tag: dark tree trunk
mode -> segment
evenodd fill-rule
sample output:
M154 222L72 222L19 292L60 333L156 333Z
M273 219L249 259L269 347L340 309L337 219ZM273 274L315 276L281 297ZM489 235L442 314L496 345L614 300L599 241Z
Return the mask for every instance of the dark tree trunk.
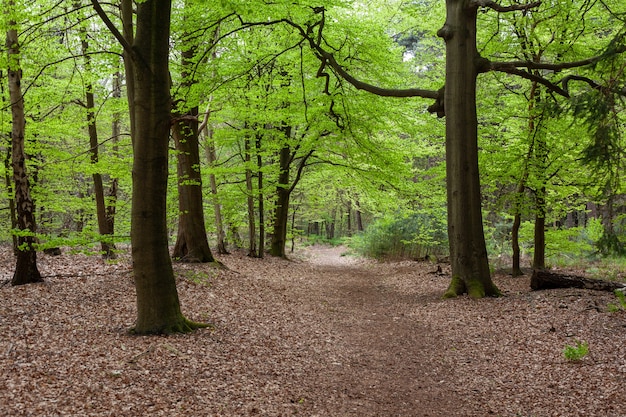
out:
M244 138L245 144L245 175L247 195L248 228L248 241L249 243L248 256L257 257L256 236L255 208L254 191L252 178L251 161L251 146L250 144L251 138Z
M96 165L99 159L99 147L96 120L96 112L94 95L92 83L89 80L85 86L86 109L87 113L86 116L89 138L91 164ZM98 172L94 172L92 175L94 186L94 191L96 206L96 214L99 232L100 236L111 236L114 231L110 228L111 223L107 221L107 209L105 201L104 189L102 175ZM91 73L91 59L88 54L89 46L85 29L81 28L80 33L82 53L87 74ZM102 256L106 259L110 259L114 257L113 247L109 239L104 238L101 243ZM80 6L75 4L75 9Z
M134 332L141 334L165 333L190 331L203 325L189 321L182 315L169 251L166 215L166 200L168 169L168 148L171 114L171 102L169 88L169 72L168 68L171 0L148 0L136 4L137 30L134 40L122 37L112 24L96 0L91 0L94 8L123 45L126 53L126 67L129 71L131 92L131 130L133 137L133 187L131 217L131 237L133 269L137 300L137 317ZM130 24L126 19L124 23L125 30ZM124 0L123 4L132 3ZM123 14L128 19L130 14Z
M118 178L112 176L109 181L109 186L106 195L106 218L107 228L113 236L115 229L115 220L117 200L118 190ZM113 119L111 128L112 132L112 152L114 157L119 157L118 141L121 132L120 125L121 115L117 112L113 114ZM121 98L121 84L120 80L121 74L117 71L113 77L113 85L112 96L117 99ZM111 251L110 255L113 259L115 256L115 246L113 242L111 242Z
M446 157L448 212L448 229L452 275L452 280L444 296L452 297L466 293L475 298L487 296L499 296L500 292L491 279L482 222L481 199L478 164L476 99L476 80L481 59L476 48L476 25L477 5L470 0L446 0L447 18L443 27L437 34L446 41L446 84L444 96L444 104L446 119Z
M202 184L199 163L200 165L197 126L197 108L193 108L184 116L190 116L174 123L172 130L177 152L179 204L179 218L177 238L172 255L174 259L184 262L216 262L209 248L205 227L202 197Z
M17 220L17 216L13 188L12 163L12 149L11 140L10 136L7 145L7 152L5 160L5 176L6 190L8 197L9 213L11 224L11 229L14 230L18 228ZM12 244L13 252L16 256L18 252L18 239L16 234L12 234Z
M274 228L270 251L271 256L286 257L285 250L287 232L289 208L289 200L291 190L289 186L290 166L292 157L291 150L287 144L280 150L279 161L280 170L278 180L278 184L276 190L276 204L274 218Z
M199 111L197 106L191 106L181 113L176 115L176 120L172 127L173 135L177 153L178 188L179 194L179 221L177 238L172 255L174 259L184 262L215 262L208 243L205 225L202 195L202 182L200 168L198 120ZM188 91L194 83L192 75L195 55L197 48L192 44L187 44L182 52L182 84L183 90ZM178 105L186 109L186 104L183 98Z
M21 78L20 53L16 22L10 21L6 38L6 45L8 52L8 85L12 119L11 147L12 151L12 165L13 177L15 185L14 189L17 218L17 225L20 232L18 239L18 250L16 256L16 268L11 281L11 285L20 285L44 281L43 280L37 266L37 254L34 246L36 242L35 236L36 228L34 210L34 204L30 194L30 187L25 164L26 157L25 152L25 125L24 102L21 90ZM15 7L14 3L10 0L9 7Z
M580 288L605 291L613 291L626 288L626 284L618 282L598 280L575 275L555 273L545 270L535 270L531 277L531 288L534 290L539 290L561 288Z
M257 133L255 146L256 146L257 163L258 181L258 203L259 225L259 237L258 258L264 258L265 240L265 224L264 205L263 182L263 162L261 152L261 143L262 135L258 134Z
M545 269L545 244L546 246L545 237L545 198L543 197L545 194L545 186L539 192L536 198L536 210L534 234L534 245L533 268L536 269Z

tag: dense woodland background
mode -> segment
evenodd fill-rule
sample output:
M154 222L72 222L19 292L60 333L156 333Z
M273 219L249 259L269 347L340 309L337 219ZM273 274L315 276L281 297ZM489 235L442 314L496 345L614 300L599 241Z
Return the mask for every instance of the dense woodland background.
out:
M172 2L169 70L172 100L166 222L175 260L206 261L235 248L245 248L253 256L287 256L295 244L343 241L366 256L418 258L447 255L445 118L439 118L432 99L416 97L381 97L360 87L340 70L364 83L399 90L415 87L437 92L445 83L445 44L437 33L446 19L445 2L426 1L208 2L189 0ZM516 4L471 3L477 11L477 51L494 62L478 76L477 102L479 159L484 231L492 267L538 267L587 263L609 256L611 268L619 273L626 240L626 202L623 183L626 7L621 1L549 1L522 7ZM41 250L63 247L115 256L115 245L130 243L133 148L123 48L89 1L70 1L7 2L9 11L2 16L3 32L17 31L25 121L25 157L36 222L36 247ZM34 233L19 227L11 162L12 106L5 76L17 67L8 42L2 62L2 109L0 116L5 185L1 190L0 241L18 246L18 237ZM115 2L100 5L112 23L122 30L123 12ZM195 238L206 231L212 251L208 256L193 251ZM341 69L333 68L311 44L331 53ZM525 65L497 66L494 60Z

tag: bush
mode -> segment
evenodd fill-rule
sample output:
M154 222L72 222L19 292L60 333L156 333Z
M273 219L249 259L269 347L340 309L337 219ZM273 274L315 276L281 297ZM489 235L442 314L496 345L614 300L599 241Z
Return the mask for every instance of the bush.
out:
M420 211L419 212L397 213L378 218L362 233L353 237L350 241L349 246L358 253L364 256L377 259L390 258L406 258L411 259L422 258L428 255L439 255L446 254L448 250L448 244L445 217L445 213Z

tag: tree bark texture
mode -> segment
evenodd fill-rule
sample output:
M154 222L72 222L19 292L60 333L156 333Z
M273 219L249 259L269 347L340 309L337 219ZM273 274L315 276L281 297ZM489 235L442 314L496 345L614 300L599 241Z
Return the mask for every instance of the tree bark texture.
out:
M466 293L472 297L497 296L501 294L491 279L483 230L478 162L476 96L476 80L479 68L480 57L476 48L476 21L477 7L468 0L446 0L447 18L443 27L437 34L446 41L446 84L444 96L444 104L446 119L446 154L448 217L448 231L450 246L450 256L452 271L452 281L444 296L452 297Z
M169 250L166 215L166 199L168 172L168 147L171 115L170 82L168 66L171 0L148 0L137 4L137 22L133 48L136 53L131 65L134 78L133 128L133 187L131 217L131 238L133 267L137 301L137 319L134 330L137 334L148 334L190 331L199 326L182 316Z
M173 258L185 262L211 262L215 261L208 244L204 218L204 209L202 199L202 182L201 178L198 137L197 108L193 108L186 115L190 117L176 122L173 127L173 135L177 152L178 185L179 199L179 218L177 239L172 253Z
M609 291L622 290L626 288L626 284L618 282L592 279L575 275L557 273L545 270L534 270L531 279L530 285L533 290L539 290L561 288L579 288L604 291Z
M215 262L208 243L205 226L199 148L199 139L198 106L188 106L184 97L179 101L179 105L183 110L175 114L177 119L172 128L177 154L178 185L179 197L179 221L177 238L173 253L173 258L185 262ZM181 84L183 91L189 91L194 83L192 66L197 50L195 45L185 34L182 38L187 39L181 54L182 58Z
M274 217L274 226L273 235L271 243L270 255L280 257L286 257L285 249L287 234L289 207L289 200L291 191L289 184L290 171L292 156L290 146L286 145L280 150L279 157L279 163L280 169L276 191L276 203Z
M37 266L37 254L34 246L36 227L34 211L34 205L30 192L30 187L25 164L26 157L25 152L25 123L24 102L21 90L21 78L20 51L17 31L15 27L17 22L11 21L7 30L6 45L8 52L8 85L11 108L12 120L11 144L12 150L12 166L14 185L14 195L17 217L17 225L19 230L18 239L18 249L16 255L16 267L11 281L11 285L20 285L44 281L43 280ZM14 7L13 2L9 2L10 7Z

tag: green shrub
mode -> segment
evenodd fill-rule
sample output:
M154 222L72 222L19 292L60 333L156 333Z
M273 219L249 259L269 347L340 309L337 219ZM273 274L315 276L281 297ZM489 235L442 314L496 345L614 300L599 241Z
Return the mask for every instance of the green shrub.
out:
M390 258L420 258L430 255L437 255L446 254L448 250L448 244L445 217L445 212L424 211L401 213L396 213L380 217L370 224L364 232L353 237L350 241L350 247L361 255L377 259Z

